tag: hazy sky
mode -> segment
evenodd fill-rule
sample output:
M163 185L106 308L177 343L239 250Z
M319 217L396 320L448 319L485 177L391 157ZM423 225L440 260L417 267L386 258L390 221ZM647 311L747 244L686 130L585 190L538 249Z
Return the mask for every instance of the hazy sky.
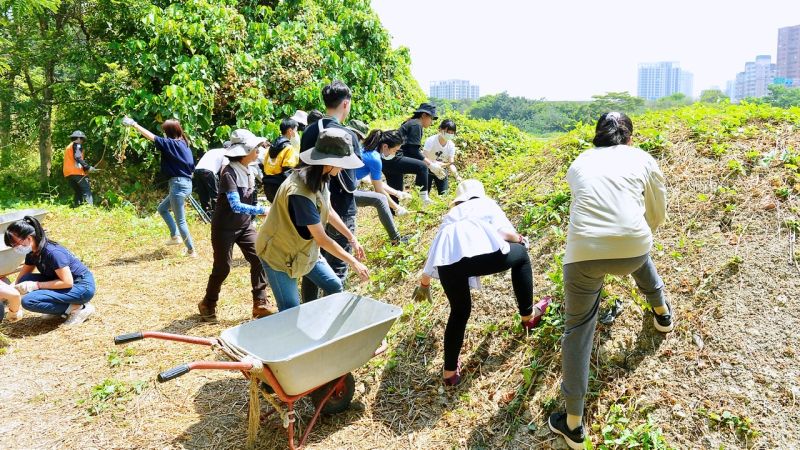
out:
M722 87L759 54L769 54L776 59L778 27L800 25L800 0L679 0L547 1L525 0L372 0L373 7L392 36L394 46L406 46L411 50L413 74L427 93L430 81L455 78L467 79L480 85L481 95L506 91L513 95L554 100L580 100L609 91L627 91L636 94L637 68L639 62L676 61L693 74L695 95L712 86Z

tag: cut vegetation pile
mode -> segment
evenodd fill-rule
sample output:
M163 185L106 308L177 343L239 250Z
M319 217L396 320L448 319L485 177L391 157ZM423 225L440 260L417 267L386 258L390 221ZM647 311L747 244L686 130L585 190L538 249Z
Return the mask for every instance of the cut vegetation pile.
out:
M666 336L653 330L651 314L629 279L608 277L603 309L620 300L625 310L612 326L598 326L587 408L594 448L791 448L800 446L800 375L796 352L800 345L800 272L794 240L800 229L800 111L759 106L694 106L635 117L635 144L657 156L669 185L669 223L657 233L653 255L677 314L676 331ZM389 335L390 351L356 372L357 394L351 411L322 420L310 437L309 449L565 448L545 427L547 413L562 408L559 392L562 283L560 267L570 195L563 177L571 160L590 144L593 130L588 126L543 142L498 122L473 121L458 117L462 167L467 175L481 178L521 230L531 237L537 295L554 294L557 300L537 331L526 337L519 327L508 275L485 277L483 290L476 292L462 358L466 378L456 390L441 388L442 334L449 307L437 283L433 303L412 303L409 298L430 242L450 199L442 199L423 213L400 218L400 229L416 236L410 245L391 247L372 210L359 213L359 234L369 254L372 281L366 285L351 281L351 289L403 306L404 314ZM166 384L154 383L155 373L186 361L212 358L206 348L148 340L115 349L112 336L142 329L212 336L249 318L249 273L240 258L222 292L218 324L200 323L195 304L202 297L212 260L207 228L198 222L190 224L202 257L193 261L162 245L166 228L155 213L142 218L131 208L73 210L53 205L45 223L55 239L76 252L94 271L98 280L97 315L81 327L69 330L57 328L59 321L32 314L18 323L0 325L8 343L0 345L2 380L0 387L0 448L241 448L245 441L248 390L242 376L233 373L195 372ZM276 419L268 419L259 436L259 449L285 447L285 433ZM308 404L300 412L307 418L311 409Z

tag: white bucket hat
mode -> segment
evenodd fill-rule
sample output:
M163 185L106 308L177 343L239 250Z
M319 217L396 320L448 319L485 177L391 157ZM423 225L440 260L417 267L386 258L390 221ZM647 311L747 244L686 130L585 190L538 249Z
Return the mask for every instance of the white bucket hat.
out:
M297 110L295 113L290 119L294 120L303 126L307 126L307 120L308 116L307 112L306 112L302 110Z
M486 196L484 187L481 182L475 179L469 179L461 181L456 190L456 197L453 199L452 204L463 202L477 197L481 198L485 198Z
M223 143L223 147L227 148L237 144L243 144L248 138L252 138L257 137L250 130L244 129L237 129L231 132L229 140Z
M244 138L241 143L236 143L227 148L225 156L229 158L233 158L247 155L255 148L263 143L268 142L267 138L254 136L248 131L252 135ZM232 135L231 141L234 140ZM237 140L241 137L237 136Z

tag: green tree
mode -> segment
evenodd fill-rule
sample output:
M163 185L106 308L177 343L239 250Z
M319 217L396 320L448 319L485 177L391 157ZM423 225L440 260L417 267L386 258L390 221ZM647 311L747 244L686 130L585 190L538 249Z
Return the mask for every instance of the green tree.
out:
M769 94L761 99L762 101L771 105L786 108L796 106L800 106L800 88L793 88L781 85L770 85L768 88Z
M700 102L709 103L720 103L731 100L725 93L718 89L711 89L701 91Z

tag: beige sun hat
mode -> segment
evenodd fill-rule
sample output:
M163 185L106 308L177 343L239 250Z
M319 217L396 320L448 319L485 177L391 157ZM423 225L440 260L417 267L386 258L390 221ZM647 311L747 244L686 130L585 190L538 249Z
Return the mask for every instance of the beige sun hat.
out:
M353 137L349 130L333 127L322 129L322 121L319 121L320 129L315 146L312 148L301 153L300 158L303 162L309 165L328 165L345 169L355 169L363 166L364 164L358 156L354 153Z
M486 196L484 187L480 181L475 179L469 179L461 181L456 190L456 195L451 204L454 204L466 201L476 197L481 198L485 198Z
M238 136L237 139L241 138L242 142L240 143L236 143L227 148L225 153L225 157L230 158L245 156L262 143L269 143L266 138L253 135L249 133L253 136L246 137Z

